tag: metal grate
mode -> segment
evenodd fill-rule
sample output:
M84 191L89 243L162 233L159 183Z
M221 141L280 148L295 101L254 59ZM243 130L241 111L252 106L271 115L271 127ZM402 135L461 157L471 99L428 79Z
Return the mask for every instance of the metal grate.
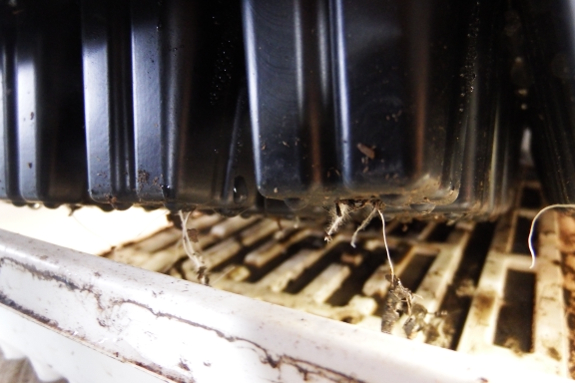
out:
M388 242L396 271L404 285L416 294L416 302L424 306L430 314L422 315L421 330L409 336L416 342L424 342L473 354L494 354L535 365L543 371L567 376L569 353L568 336L563 295L563 280L556 213L550 212L539 220L538 259L535 269L529 269L531 261L526 244L529 226L541 203L538 183L525 182L515 208L496 223L459 222L452 225L434 222L415 222L407 224L392 220L387 226ZM196 214L190 226L197 229L199 243L211 274L211 285L217 288L379 331L389 282L384 278L389 272L379 225L374 223L359 235L357 249L350 245L354 225L345 228L328 244L323 241L323 226L316 223L281 221L253 217L246 219L239 217L224 219L217 216ZM196 276L191 263L179 246L180 230L170 227L142 241L115 250L105 256L114 260L194 281ZM405 337L405 315L393 327L392 334Z

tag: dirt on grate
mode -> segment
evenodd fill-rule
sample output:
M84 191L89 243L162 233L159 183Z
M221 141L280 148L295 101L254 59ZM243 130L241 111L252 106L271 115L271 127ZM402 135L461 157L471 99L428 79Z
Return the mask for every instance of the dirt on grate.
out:
M575 253L562 253L562 266L564 277L564 295L566 310L566 315L569 332L569 344L570 348L569 361L569 371L572 378L575 379Z
M575 219L572 215L564 214L559 214L560 240L562 258L562 269L564 276L564 298L565 302L567 323L569 331L569 343L570 347L569 362L569 371L572 378L575 379Z

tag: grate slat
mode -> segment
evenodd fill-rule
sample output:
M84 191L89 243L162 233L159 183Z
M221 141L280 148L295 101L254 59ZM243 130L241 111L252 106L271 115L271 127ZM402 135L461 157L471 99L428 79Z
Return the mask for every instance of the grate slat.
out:
M411 339L472 354L490 354L536 366L543 371L565 376L568 372L569 347L563 295L563 277L559 247L557 215L552 212L541 217L538 227L538 261L534 270L529 269L531 259L523 251L516 253L516 239L524 237L524 225L517 225L520 220L531 219L537 213L532 203L521 207L518 199L515 208L500 218L496 226L463 221L451 226L434 222L418 222L412 227L396 220L387 225L388 242L396 273L405 281L404 286L415 288L414 303L421 305L425 310L416 332L409 334ZM300 222L296 228L292 222L257 218L246 220L238 217L217 222L212 216L200 226L195 220L207 220L201 216L192 219L189 227L201 227L198 244L212 273L212 286L221 289L333 319L356 324L379 332L385 299L390 285L386 277L389 272L379 222L374 222L358 235L357 248L351 248L350 242L355 226L351 224L342 228L330 243L323 244L323 230L314 222ZM522 273L533 273L534 280L533 329L521 342L531 345L529 350L497 345L497 328L506 297L506 278L511 270ZM162 244L132 244L112 255L113 259L194 281L196 276L190 261L182 258L182 251L164 247L169 236L176 244L178 231L169 229L157 238ZM405 327L409 318L404 314L393 326L392 334L406 337ZM531 194L538 193L538 186L532 182L528 184ZM416 267L423 268L411 283L408 275L417 273ZM342 292L345 286L352 286L353 291Z

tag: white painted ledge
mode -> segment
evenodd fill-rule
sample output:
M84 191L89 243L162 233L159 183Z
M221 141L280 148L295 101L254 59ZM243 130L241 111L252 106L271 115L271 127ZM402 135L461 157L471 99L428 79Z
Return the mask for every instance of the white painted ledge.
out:
M487 356L477 357L403 339L188 282L42 242L0 230L0 340L25 355L50 368L58 376L63 376L73 383L134 382L174 381L183 382L298 382L306 380L316 382L491 382L565 382L569 380L541 373Z

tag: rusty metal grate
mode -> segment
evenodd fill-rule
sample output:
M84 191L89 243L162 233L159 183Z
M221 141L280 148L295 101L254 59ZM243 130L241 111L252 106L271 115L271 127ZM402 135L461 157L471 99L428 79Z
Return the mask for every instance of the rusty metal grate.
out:
M416 294L416 302L421 304L431 313L423 317L422 330L410 336L414 340L473 354L494 354L535 365L543 371L567 376L569 350L559 246L558 225L555 213L545 214L539 222L538 261L534 270L529 269L530 259L526 241L530 223L541 205L540 191L537 182L524 182L515 208L496 223L459 222L452 225L434 222L415 222L407 224L392 220L387 226L388 242L397 273L405 286ZM330 243L326 244L322 225L317 223L281 221L252 217L246 219L239 217L225 219L218 216L197 214L189 227L197 228L199 243L211 274L211 285L217 288L379 331L389 283L384 276L389 273L380 227L376 222L360 234L357 249L350 246L353 223L339 232ZM196 276L191 263L178 244L181 234L177 228L168 228L142 241L115 250L105 256L114 260L196 282ZM392 333L405 338L403 324L407 318L403 317L393 328Z

